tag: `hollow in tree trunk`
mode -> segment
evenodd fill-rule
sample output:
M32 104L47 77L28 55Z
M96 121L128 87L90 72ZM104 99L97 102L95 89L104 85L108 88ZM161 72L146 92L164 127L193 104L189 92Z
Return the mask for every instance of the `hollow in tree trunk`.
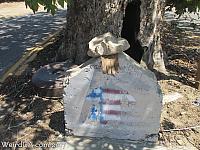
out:
M77 64L80 64L84 62L88 59L87 53L88 47L88 43L93 37L109 32L113 34L118 37L121 36L127 39L131 46L129 50L128 49L126 53L136 60L139 63L142 57L143 57L147 65L151 69L157 69L158 71L165 72L165 69L162 50L160 42L160 30L161 24L164 8L164 0L106 0L102 1L92 0L74 0L68 5L67 18L67 22L65 34L65 43L64 49L60 50L60 60L64 60L68 59Z

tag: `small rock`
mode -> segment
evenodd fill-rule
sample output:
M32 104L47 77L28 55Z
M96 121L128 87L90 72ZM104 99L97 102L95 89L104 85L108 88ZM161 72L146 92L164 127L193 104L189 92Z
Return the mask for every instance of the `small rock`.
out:
M168 102L173 102L183 97L183 95L179 93L175 92L175 93L168 94L163 96L163 104L170 103Z
M57 137L62 138L64 136L61 134Z
M184 145L184 142L181 140L179 139L175 141L177 141L177 142L180 146Z
M35 123L40 124L43 122L40 120L39 120Z
M108 147L109 150L113 150L113 146L110 144Z
M25 130L22 130L18 132L18 136L19 134L21 136L25 134L24 131Z
M185 134L188 138L190 135L190 133L189 132L185 132Z
M181 112L180 115L183 115L187 113L184 111L185 112Z
M105 142L104 147L108 147L108 143L106 143Z
M0 115L0 121L2 121L6 116L7 115Z
M194 104L192 105L199 106L200 108L200 98L199 98L191 103Z
M56 131L55 134L57 136L61 135L60 134L60 133Z
M161 140L163 136L162 133L159 133L159 137Z
M43 130L41 128L37 128L36 130L37 132L41 132Z
M10 104L5 103L1 106L5 108L10 106L8 105Z
M63 137L63 135L61 134L57 136L59 137L57 138L62 139Z

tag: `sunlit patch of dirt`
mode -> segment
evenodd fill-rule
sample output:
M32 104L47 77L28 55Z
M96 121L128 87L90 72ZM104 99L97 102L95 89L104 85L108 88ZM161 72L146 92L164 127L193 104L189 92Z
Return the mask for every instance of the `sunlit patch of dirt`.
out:
M194 88L195 87L195 83L197 67L197 61L200 55L200 35L191 32L187 32L171 26L166 23L164 25L162 36L162 46L167 55L166 67L169 73L169 76L164 78L159 81L161 87L164 95L175 92L177 92L184 96L176 101L164 104L161 117L160 142L166 145L178 145L185 146L187 145L195 147L200 150L200 107L193 104L192 102L199 98L200 98L200 91Z

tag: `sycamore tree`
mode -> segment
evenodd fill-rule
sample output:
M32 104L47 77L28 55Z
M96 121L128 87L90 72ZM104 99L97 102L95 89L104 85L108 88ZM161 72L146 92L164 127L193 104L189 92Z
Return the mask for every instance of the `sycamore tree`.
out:
M88 43L93 37L109 32L113 34L118 37L120 36L126 38L131 46L127 53L139 63L142 57L150 69L155 69L161 72L165 72L165 67L163 59L163 53L160 41L160 32L162 20L164 9L165 0L97 0L25 0L26 6L30 8L35 12L38 10L39 5L43 5L45 10L50 13L55 14L58 6L59 5L64 7L64 3L67 2L67 9L66 26L64 44L64 48L59 50L59 60L71 60L73 63L80 64L84 62L88 59L87 53L88 47Z

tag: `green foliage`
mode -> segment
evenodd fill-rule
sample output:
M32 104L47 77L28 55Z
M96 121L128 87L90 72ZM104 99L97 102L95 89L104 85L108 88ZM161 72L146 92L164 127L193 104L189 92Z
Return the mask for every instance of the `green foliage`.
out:
M174 7L176 8L176 12L178 15L182 15L184 13L188 10L189 12L193 12L195 13L198 7L199 9L200 7L200 0L167 0L167 6L170 6L168 10L170 10Z
M67 2L69 2L69 0L25 0L25 4L27 8L28 7L33 10L34 14L37 10L38 12L39 5L45 6L44 7L44 9L48 11L46 12L50 12L53 16L55 14L56 10L57 10L59 5L62 7L64 7L64 3Z

